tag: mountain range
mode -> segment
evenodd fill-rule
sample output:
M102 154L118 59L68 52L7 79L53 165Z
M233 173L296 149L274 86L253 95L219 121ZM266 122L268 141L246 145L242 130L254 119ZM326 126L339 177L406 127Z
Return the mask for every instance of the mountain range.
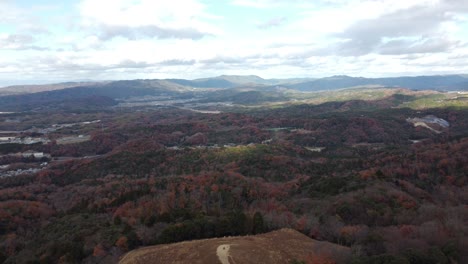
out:
M459 91L468 91L468 75L423 76L411 77L377 78L351 77L342 75L316 79L308 78L280 79L266 79L253 75L223 75L217 77L197 79L193 80L179 79L127 80L92 82L72 82L43 85L32 85L12 86L0 88L0 111L21 111L34 109L45 105L56 104L66 101L79 99L85 104L88 97L98 107L102 98L107 104L117 104L111 100L125 99L130 97L153 96L168 96L180 98L193 98L196 94L208 99L215 98L225 101L232 97L240 99L250 96L255 96L254 100L262 100L282 98L281 91L294 90L301 92L328 91L357 87L371 87L404 88L412 90Z
M468 78L460 75L447 75L445 76L428 76L406 77L380 78L370 78L341 76L335 76L289 85L288 87L302 91L329 90L339 89L351 87L372 85L388 87L405 88L413 90L432 90L443 91L464 90L468 90Z
M106 84L119 85L120 87L124 84L134 85L138 82L147 84L152 82L167 86L174 85L196 88L232 88L246 85L257 86L280 86L303 91L332 90L360 86L366 86L373 85L377 86L407 88L414 90L434 90L443 91L464 90L468 90L468 75L438 75L428 76L376 78L352 77L344 75L339 75L322 78L300 78L278 79L264 79L255 75L222 75L217 77L203 78L191 80L183 79L163 79L123 81L107 81L69 82L53 84L37 85L17 85L0 88L0 95L6 95L37 92L63 89L84 86L92 86L97 87Z

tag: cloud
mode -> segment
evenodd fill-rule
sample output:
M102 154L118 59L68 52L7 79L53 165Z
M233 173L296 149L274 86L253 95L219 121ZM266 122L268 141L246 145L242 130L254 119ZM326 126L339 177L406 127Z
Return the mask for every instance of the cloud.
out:
M32 44L36 41L35 40L31 35L17 34L2 34L4 35L0 35L0 50L40 50L38 51L44 50L48 50L48 48L38 46Z
M243 63L248 59L246 58L230 56L216 56L208 59L200 60L200 62L206 65L210 65L217 64L215 65L222 64L239 64Z
M175 59L171 60L167 60L157 63L157 65L162 66L189 66L193 65L197 63L197 61L192 59L190 60L184 60Z
M414 6L408 9L398 10L388 14L383 15L373 19L364 19L355 22L342 32L333 35L341 40L334 48L336 54L347 56L359 56L371 53L392 54L442 52L447 50L458 42L445 40L437 36L445 35L447 24L454 21L456 18L455 14L463 10L449 0L446 0L433 5L423 6ZM399 46L400 51L396 50Z
M70 37L61 39L61 40L58 44L62 46L69 47L70 47L72 51L77 52L84 52L88 50L99 50L104 48L104 44L103 42L98 36L94 35L89 35L85 37L80 36Z
M117 73L138 71L142 72L151 70L157 67L166 67L191 66L197 63L195 60L169 60L156 62L138 61L130 59L126 59L111 63L105 63L89 60L85 60L72 56L61 57L55 56L37 56L32 59L36 62L33 66L29 61L23 60L12 63L0 64L0 72L14 72L18 74L24 74L29 75L34 67L35 71L34 74L45 76L48 78L52 78L58 76L65 76L76 75L75 78L79 76L93 77L93 74L106 76Z
M450 11L458 13L459 12L468 12L468 6L466 2L467 1L459 0L440 0L440 3L442 7L445 11Z
M25 19L23 15L26 13L22 10L14 6L14 2L12 1L0 1L0 23L8 23L17 22Z
M458 45L459 41L452 41L447 38L437 37L432 38L421 38L423 39L413 41L409 40L396 40L390 41L382 45L378 48L380 54L387 55L414 54L421 53L437 53L449 51L449 50Z
M262 9L267 8L276 8L285 6L298 5L301 7L307 7L314 6L314 4L309 3L312 1L302 0L232 0L231 5L247 7L254 8Z
M204 21L212 17L205 10L205 6L197 0L181 0L165 1L137 0L133 1L125 0L82 0L79 6L81 23L81 28L85 30L92 31L99 36L101 40L110 40L116 37L122 37L131 40L150 38L169 39L167 38L182 39L192 39L197 40L207 36L216 35L219 31L216 27Z
M274 17L264 22L257 24L257 28L262 29L268 29L282 26L287 20L287 18L285 17Z
M8 34L4 35L0 35L0 45L17 45L27 43L31 43L35 40L34 39L31 35L11 34Z
M154 65L152 65L143 61L138 62L131 60L125 60L118 63L119 64L109 66L108 69L116 68L119 69L136 69L147 68Z
M468 6L465 0L253 0L208 1L204 0L73 0L75 4L57 4L50 0L45 0L27 7L14 0L0 0L0 21L2 28L0 35L0 79L121 79L144 78L192 78L223 74L256 74L266 77L297 77L312 76L317 77L338 74L369 76L397 75L401 73L418 74L468 72L466 60L468 53Z
M5 0L0 0L0 23L4 25L13 26L16 33L21 32L37 34L46 34L50 33L39 18L37 13L35 13L32 9L27 9L21 8L16 5L15 1Z
M152 25L148 25L131 27L122 25L100 25L98 35L101 40L109 40L116 37L122 37L130 40L134 40L148 38L154 38L165 39L169 38L184 39L200 39L206 36L208 36L211 34L201 32L193 28L162 28L158 26Z
M231 3L232 5L248 7L259 8L266 8L271 7L277 4L277 1L273 0L232 0Z

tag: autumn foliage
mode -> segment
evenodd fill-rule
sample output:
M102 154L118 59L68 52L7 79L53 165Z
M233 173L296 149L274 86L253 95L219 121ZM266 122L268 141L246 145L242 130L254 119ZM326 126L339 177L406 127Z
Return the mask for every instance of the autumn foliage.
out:
M303 105L271 110L258 110L247 113L204 114L171 109L98 113L103 122L89 127L90 141L60 146L53 142L31 146L33 150L51 153L53 157L35 173L0 178L0 260L10 263L57 262L115 263L124 252L141 246L212 237L256 234L284 227L290 227L314 238L350 247L355 254L355 263L399 263L386 261L408 261L412 263L446 263L467 261L466 249L468 234L466 228L468 214L466 193L468 165L468 113L464 110L437 109L421 113L406 109L390 109L354 112L355 102L314 106ZM452 121L450 129L440 134L414 127L405 120L409 116L422 115L430 113ZM333 255L310 255L304 263L333 263ZM33 162L4 158L4 162L12 162L19 168ZM54 119L79 118L75 115L51 115ZM82 118L91 118L92 114L85 113ZM410 140L422 140L413 144Z

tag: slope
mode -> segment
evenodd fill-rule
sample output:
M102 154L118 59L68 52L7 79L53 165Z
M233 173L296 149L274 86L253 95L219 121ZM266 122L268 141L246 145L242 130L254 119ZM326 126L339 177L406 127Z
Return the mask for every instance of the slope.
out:
M273 264L278 263L292 263L312 259L316 261L335 261L331 263L343 263L350 258L350 248L327 242L322 242L311 239L304 235L291 229L283 229L269 233L253 236L228 237L200 240L164 245L153 246L141 248L128 253L120 260L120 264L159 263L232 263L268 263Z

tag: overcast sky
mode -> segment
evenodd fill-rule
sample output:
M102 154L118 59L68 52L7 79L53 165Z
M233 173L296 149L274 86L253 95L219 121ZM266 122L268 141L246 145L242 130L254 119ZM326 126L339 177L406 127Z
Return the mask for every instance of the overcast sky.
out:
M227 74L254 74L265 78L322 77L333 75L344 75L371 77L411 75L455 74L468 73L468 0L256 0L71 0L63 1L41 0L0 0L0 85L46 81L158 78L196 78Z

